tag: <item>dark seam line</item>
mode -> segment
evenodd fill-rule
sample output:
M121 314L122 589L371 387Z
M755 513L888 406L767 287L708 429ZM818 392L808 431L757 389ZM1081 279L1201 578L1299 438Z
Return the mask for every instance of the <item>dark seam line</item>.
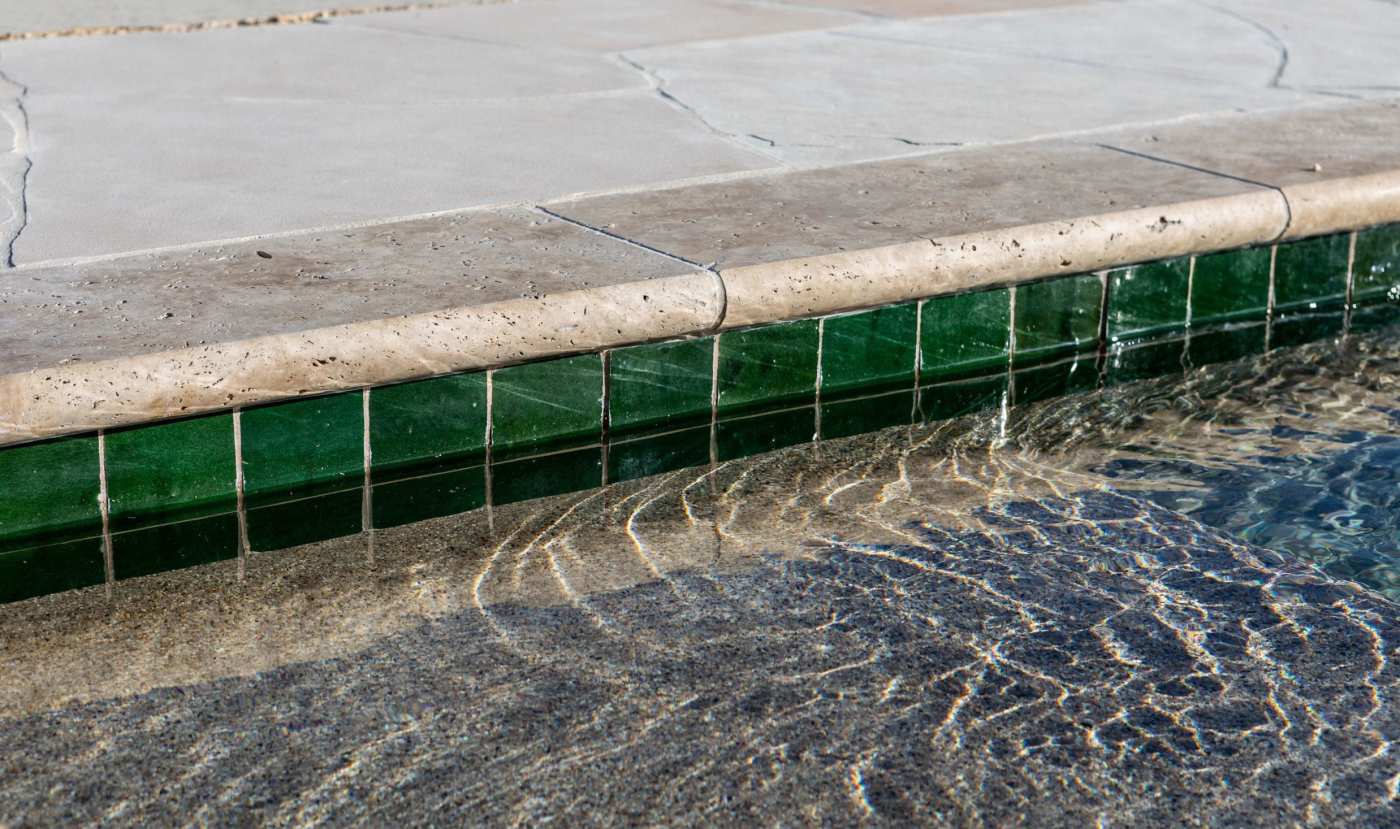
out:
M714 271L713 265L705 265L686 258L596 227L560 214L545 207L536 205L535 209L549 216L576 226L593 233L601 235L670 259L680 262L702 271Z
M1144 153L1104 143L1097 143L1098 147L1147 160L1170 165L1200 173L1272 190L1278 193L1283 200L1286 212L1286 223L1284 229L1272 241L1276 241L1286 235L1292 224L1293 216L1290 203L1282 187L1259 181Z

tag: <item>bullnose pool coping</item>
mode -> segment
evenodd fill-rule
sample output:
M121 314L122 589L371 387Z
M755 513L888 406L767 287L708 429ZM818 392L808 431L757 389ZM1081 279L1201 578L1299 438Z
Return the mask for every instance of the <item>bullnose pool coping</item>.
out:
M515 207L73 263L14 268L0 284L0 339L10 357L0 359L0 446L257 404L742 328L1113 267L1253 246L1400 221L1400 167L1329 178L1325 168L1276 185L1088 139L1043 141L565 201L534 208ZM1307 122L1293 160L1280 162L1293 173L1303 166L1327 109L1262 119L1273 141L1300 119ZM1361 111L1371 132L1395 134L1400 112L1390 105L1364 105L1343 112ZM1369 136L1363 150L1390 164L1393 153ZM726 243L747 234L759 240L737 250ZM1365 159L1351 158L1348 170L1365 169ZM1193 125L1207 142L1213 125Z

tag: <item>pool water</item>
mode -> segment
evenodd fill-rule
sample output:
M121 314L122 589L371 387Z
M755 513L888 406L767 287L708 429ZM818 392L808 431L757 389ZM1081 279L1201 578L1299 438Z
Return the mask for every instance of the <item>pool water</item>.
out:
M931 427L903 428L668 475L568 497L417 525L285 553L254 555L241 581L224 565L123 582L110 602L94 591L1 607L0 823L371 823L752 825L756 824L1122 826L1400 826L1400 557L1396 548L1400 333L1390 331Z

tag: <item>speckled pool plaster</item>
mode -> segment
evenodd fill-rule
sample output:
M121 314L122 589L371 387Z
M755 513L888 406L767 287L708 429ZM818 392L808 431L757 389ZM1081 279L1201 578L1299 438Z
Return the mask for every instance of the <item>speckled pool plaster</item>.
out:
M0 599L9 601L278 549L748 456L788 445L955 417L986 408L1006 408L1364 330L1393 318L1400 295L1400 224L1039 280L843 313L315 397L0 449Z

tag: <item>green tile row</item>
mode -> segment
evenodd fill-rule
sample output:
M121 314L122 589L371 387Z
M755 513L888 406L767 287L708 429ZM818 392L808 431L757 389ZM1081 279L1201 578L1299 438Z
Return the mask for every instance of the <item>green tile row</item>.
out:
M743 456L804 442L953 417L1010 402L1020 404L1262 352L1267 347L1335 334L1348 313L1369 322L1400 300L1400 225L1364 231L1057 278L825 317L350 392L0 450L0 602L238 556L240 549L272 550L385 527Z

